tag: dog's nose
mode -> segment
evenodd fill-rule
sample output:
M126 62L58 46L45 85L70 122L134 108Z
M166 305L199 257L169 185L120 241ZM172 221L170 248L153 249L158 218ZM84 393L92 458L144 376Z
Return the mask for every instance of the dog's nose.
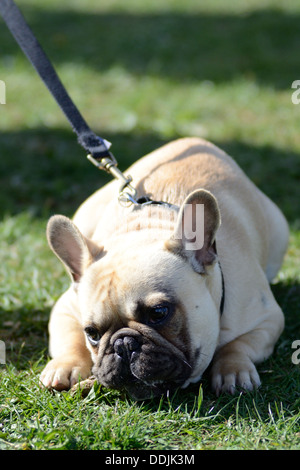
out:
M140 346L139 343L134 337L130 336L124 336L126 337L119 338L115 341L114 345L114 349L115 353L123 359L126 360L127 358L129 361L133 353L134 352L138 350Z

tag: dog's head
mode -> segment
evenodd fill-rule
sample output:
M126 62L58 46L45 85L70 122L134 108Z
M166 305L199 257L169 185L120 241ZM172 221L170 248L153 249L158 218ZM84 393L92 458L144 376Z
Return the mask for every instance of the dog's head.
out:
M215 235L220 223L220 217L216 199L204 189L192 193L180 208L172 236L152 236L149 230L140 230L125 232L105 242L104 249L83 236L75 225L67 217L55 216L50 219L47 233L50 246L67 268L76 286L83 331L94 362L93 373L104 386L126 390L138 400L161 394L199 380L212 359L217 344L219 332L220 302L222 294L221 274L215 249ZM204 207L204 216L199 222L196 210L197 206Z

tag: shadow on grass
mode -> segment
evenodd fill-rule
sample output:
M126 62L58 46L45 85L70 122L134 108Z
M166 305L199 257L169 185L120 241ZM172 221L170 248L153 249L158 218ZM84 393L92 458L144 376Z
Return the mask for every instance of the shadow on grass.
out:
M0 214L12 214L29 210L36 216L48 216L55 212L71 216L82 202L95 191L111 179L105 172L99 171L87 161L85 153L76 143L76 137L71 131L36 129L32 131L7 132L0 136L1 157L0 162ZM299 219L300 182L300 154L279 149L271 146L257 147L236 141L213 142L229 153L238 163L254 183L272 199L282 210L291 224ZM118 161L120 169L125 171L127 167L144 155L166 143L154 135L142 133L133 135L125 134L104 135L113 143L112 150Z
M2 308L0 311L1 324L0 322L0 338L5 344L5 349L6 363L11 365L19 371L29 369L30 365L44 357L44 361L47 361L48 339L47 335L48 327L48 322L50 314L50 308L42 310L21 306L18 308L6 310Z
M83 65L87 64L96 70L105 71L114 66L121 66L138 75L162 76L181 81L208 80L220 83L229 81L244 76L251 77L260 83L277 88L290 88L292 82L297 78L295 74L298 69L298 55L300 39L299 24L299 15L285 12L275 9L265 9L242 15L197 13L182 13L166 12L143 14L89 12L69 10L45 10L23 5L22 10L46 51L56 65L72 61ZM11 57L17 54L21 54L6 28L1 26L0 33L0 41L2 48L3 66L7 68L12 62Z
M3 133L0 137L1 158L0 163L0 181L1 185L0 202L0 214L13 214L28 210L36 216L48 217L50 213L58 212L71 216L81 203L96 190L112 179L103 171L99 171L87 161L85 152L76 142L76 136L71 132L59 130L49 131L42 129L36 129L32 131L26 131ZM139 158L145 153L164 143L153 136L140 136L131 138L125 135L105 136L109 139L113 136L113 151L118 159L120 169L124 170L135 160Z

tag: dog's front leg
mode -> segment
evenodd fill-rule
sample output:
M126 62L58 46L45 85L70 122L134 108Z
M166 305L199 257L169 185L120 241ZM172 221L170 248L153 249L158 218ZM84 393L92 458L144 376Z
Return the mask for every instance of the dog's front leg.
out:
M211 383L213 392L218 396L222 393L227 393L234 394L237 390L239 388L250 391L260 386L260 378L253 361L245 351L245 347L242 336L236 340L231 342L220 348L214 357L211 369Z
M283 316L281 311L278 306L277 315L277 321L275 321L274 315L263 323L256 329L240 336L234 340L224 345L216 352L212 362L211 371L211 382L214 393L218 396L225 392L233 394L238 390L252 391L260 386L260 378L258 373L254 364L261 362L269 357L273 350L275 343L283 328Z
M47 364L40 377L41 384L48 388L53 388L57 390L62 390L69 389L80 380L84 380L90 375L92 364L91 355L86 346L85 338L80 321L80 317L77 309L75 292L74 294L71 287L57 302L52 311L49 325L50 341L50 353L53 359Z

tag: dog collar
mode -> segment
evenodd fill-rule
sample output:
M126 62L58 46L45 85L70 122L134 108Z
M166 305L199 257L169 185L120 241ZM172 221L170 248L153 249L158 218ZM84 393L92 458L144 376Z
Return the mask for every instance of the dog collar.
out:
M136 204L143 206L150 205L162 205L171 208L173 208L178 207L170 203L163 201L157 201L153 200L147 196L142 196L136 200Z
M133 197L128 193L126 193L126 200L130 202L130 203L134 205L134 209L140 209L146 206L153 205L158 205L166 207L170 209L177 210L178 210L178 206L175 205L164 201L157 201L153 200L147 196L142 196L136 199ZM120 198L119 201L120 203Z
M220 305L220 315L222 315L224 310L225 298L225 285L223 272L221 267L220 262L218 262L220 269L221 274L222 288L222 293Z

